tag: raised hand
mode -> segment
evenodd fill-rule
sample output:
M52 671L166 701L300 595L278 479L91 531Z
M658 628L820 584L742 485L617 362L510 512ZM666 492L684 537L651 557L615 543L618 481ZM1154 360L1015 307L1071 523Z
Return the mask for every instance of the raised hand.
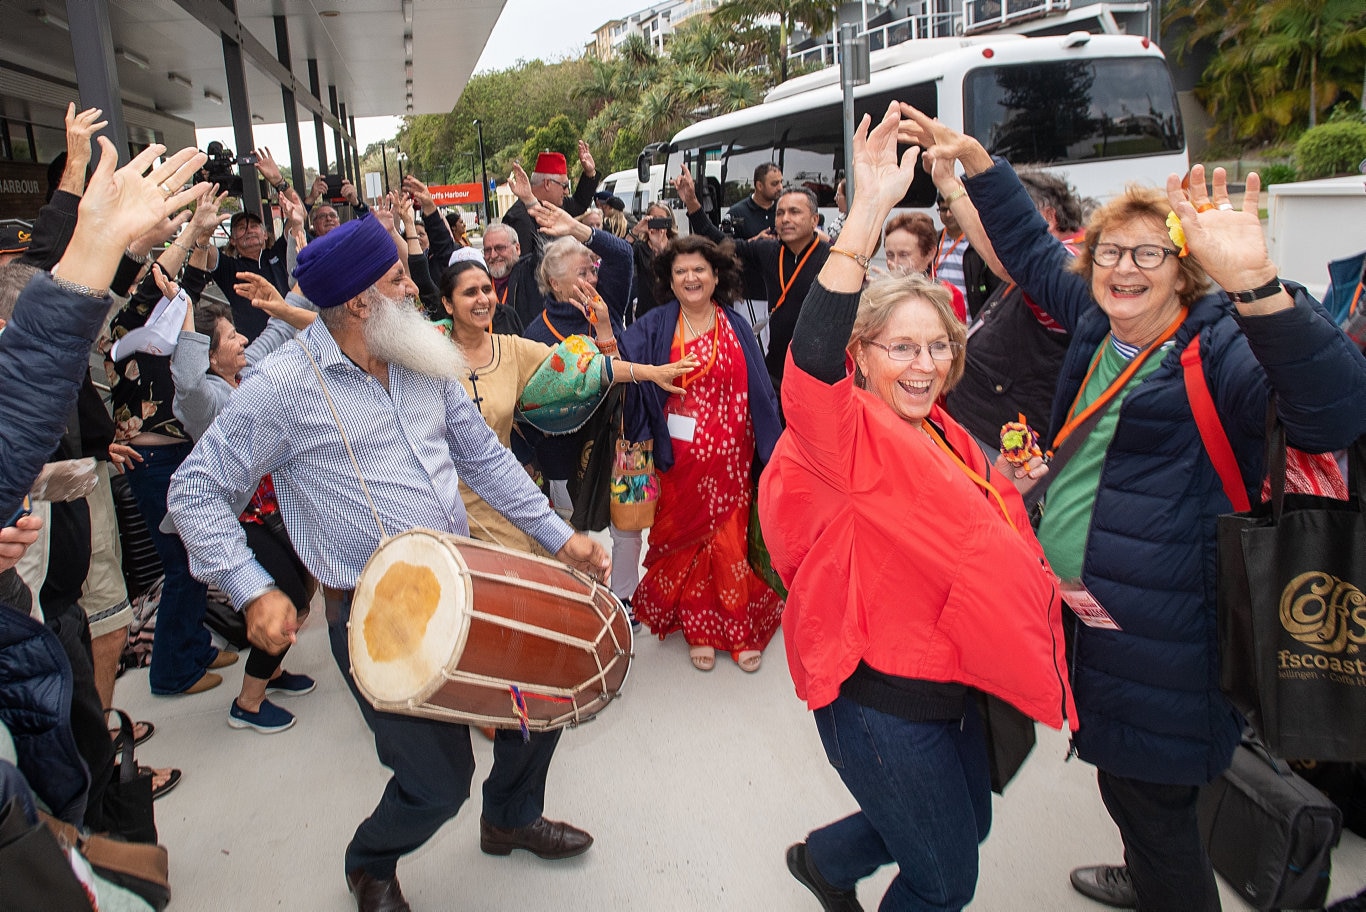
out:
M267 147L263 147L252 151L257 158L256 168L272 187L279 185L283 178L280 168Z
M552 237L572 236L586 244L591 237L592 229L583 223L579 222L564 210L543 200L538 207L531 209L530 213L537 222L541 232Z
M609 328L607 334L610 339L610 312L605 302L594 286L584 278L577 278L572 296L572 302L583 314L590 324Z
M577 144L578 156L584 175L590 178L596 177L596 169L595 162L590 150L589 146L586 141L580 139Z
M69 103L65 118L67 159L64 171L58 188L79 196L84 192L86 171L92 156L91 139L109 122L97 119L102 115L102 109L92 108L76 113L75 103Z
M690 214L701 207L697 197L695 184L692 176L686 166L681 166L679 174L671 181L686 209Z
M933 161L959 161L967 174L972 175L992 167L992 158L975 138L959 132L926 115L909 104L899 103L901 119L897 132L898 141L903 144L922 146Z
M191 220L192 213L188 210L182 210L174 215L163 218L160 222L147 232L131 241L127 247L128 252L137 257L144 257L153 250L163 247L170 239L176 235L180 228Z
M280 308L290 307L276 288L263 276L247 272L237 272L234 291L242 297L249 300L253 307L277 316Z
M381 197L371 209L370 211L390 233L395 233L395 227L393 205L393 200L389 197Z
M359 196L357 191L353 184L348 180L343 180L341 184L341 192L343 196L352 207L359 206Z
M219 224L232 216L222 212L222 207L228 197L227 192L219 193L217 183L206 188L204 195L200 200L190 221L190 230L198 238L206 239L213 234Z
M535 209L536 198L532 190L530 179L520 163L513 161L511 174L508 183L509 187L517 198L525 204L528 209Z
M302 231L305 223L305 212L302 206L295 202L290 194L279 194L279 203L284 220L286 232Z
M160 263L154 263L151 268L153 278L162 295L169 300L175 298L180 292L180 287L166 272Z
M317 176L313 181L305 199L306 204L311 205L319 199L325 197L327 190L327 182L324 176Z
M393 199L394 208L398 218L402 223L405 239L410 235L416 236L414 204L412 198L401 193L395 192Z
M1212 192L1206 190L1204 165L1197 164L1191 169L1188 193L1182 186L1182 179L1174 173L1167 180L1167 197L1180 223L1190 253L1218 286L1229 291L1252 290L1276 279L1277 269L1268 256L1264 235L1259 218L1260 178L1255 172L1248 174L1242 209L1235 208L1229 197L1226 171L1222 168L1214 168ZM1237 306L1244 313L1264 312L1293 304L1287 295L1279 295L1269 301Z
M437 207L427 185L413 175L410 174L404 177L402 184L403 188L417 203L424 214L431 215L437 211Z

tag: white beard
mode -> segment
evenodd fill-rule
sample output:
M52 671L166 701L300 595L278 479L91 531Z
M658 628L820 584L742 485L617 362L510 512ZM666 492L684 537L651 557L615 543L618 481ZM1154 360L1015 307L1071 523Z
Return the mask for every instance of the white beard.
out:
M492 264L487 264L491 276L496 279L502 279L509 275L516 261L496 266Z
M363 325L363 336L368 352L383 361L438 379L457 379L468 373L468 364L463 354L451 340L442 335L424 315L416 309L413 299L398 300L389 298L371 290L372 312Z

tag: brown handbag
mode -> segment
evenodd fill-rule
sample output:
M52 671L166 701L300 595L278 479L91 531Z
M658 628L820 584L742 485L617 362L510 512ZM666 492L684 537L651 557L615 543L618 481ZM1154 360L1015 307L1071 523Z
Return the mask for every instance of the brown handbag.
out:
M105 835L84 835L75 827L40 811L40 817L63 848L75 848L103 878L138 895L159 912L167 906L170 896L168 851L163 846L121 841Z

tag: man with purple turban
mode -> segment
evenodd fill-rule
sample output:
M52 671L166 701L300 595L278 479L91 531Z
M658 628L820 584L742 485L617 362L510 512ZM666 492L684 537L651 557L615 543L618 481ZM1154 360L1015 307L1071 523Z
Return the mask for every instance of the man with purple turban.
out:
M168 503L198 578L216 584L246 616L249 639L264 649L277 652L295 640L296 608L253 557L236 518L263 476L271 474L285 525L301 559L324 586L332 652L374 736L379 759L394 772L375 811L359 827L345 853L345 877L360 910L407 911L394 870L400 857L417 849L456 813L469 793L474 763L467 726L375 711L359 693L350 673L346 629L354 587L383 530L392 535L415 527L468 535L457 477L564 563L602 579L611 567L605 549L563 523L509 451L501 446L457 381L466 368L456 347L434 330L414 304L415 285L406 277L388 233L374 217L361 217L312 242L300 253L295 279L320 314L310 328L264 361L237 391L172 480ZM541 815L548 767L560 733L534 733L526 744L518 732L498 732L480 820L481 849L502 856L519 847L545 858L565 858L587 851L593 837L567 824L547 820Z

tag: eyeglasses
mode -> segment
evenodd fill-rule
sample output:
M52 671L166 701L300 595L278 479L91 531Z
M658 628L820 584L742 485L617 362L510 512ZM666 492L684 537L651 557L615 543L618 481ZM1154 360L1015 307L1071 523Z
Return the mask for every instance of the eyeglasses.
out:
M1118 265L1127 251L1130 255L1132 260L1137 267L1146 270L1156 269L1162 265L1167 257L1177 255L1177 250L1149 244L1129 247L1112 244L1098 244L1091 248L1092 259L1095 265L1103 267L1112 267Z
M937 361L951 361L962 348L961 343L944 340L940 340L930 343L927 347L915 342L906 342L887 345L871 340L864 340L865 343L883 349L891 360L902 362L907 362L916 360L923 350L927 349L931 358Z
M510 244L497 244L493 245L487 244L483 247L486 253L500 254L506 252L512 252L514 249L514 245Z
M548 182L558 185L566 192L570 191L572 184L566 180L563 181L557 180L551 180Z

